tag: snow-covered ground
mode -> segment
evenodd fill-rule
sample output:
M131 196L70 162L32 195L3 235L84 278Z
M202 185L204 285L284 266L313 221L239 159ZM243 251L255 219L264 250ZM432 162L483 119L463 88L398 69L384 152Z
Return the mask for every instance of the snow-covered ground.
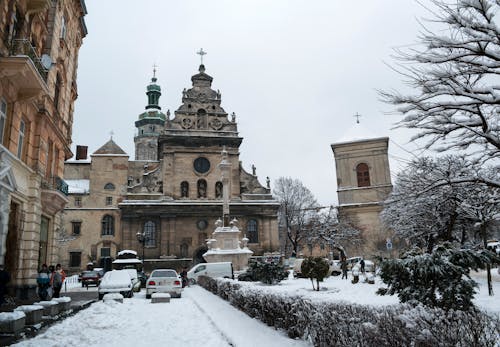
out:
M277 331L261 322L251 318L233 307L227 302L197 286L184 289L181 299L172 299L170 303L152 304L146 299L144 290L130 299L124 299L124 304L101 301L49 328L44 332L32 339L20 342L15 346L105 346L109 347L144 346L197 346L212 347L233 346L243 347L288 346L311 346L304 341L296 341L288 338L284 333Z
M282 333L239 311L223 300L198 286L184 289L182 299L172 299L170 303L152 304L145 297L144 290L130 299L125 299L123 304L112 302L99 302L51 327L33 339L22 341L16 346L84 346L95 345L124 347L129 346L157 345L208 346L266 347L295 346L310 346L306 341L291 340ZM306 279L288 279L275 286L244 282L238 282L245 286L258 286L262 291L279 292L285 295L295 295L313 300L342 301L379 306L397 304L397 296L380 296L375 294L376 290L383 285L378 278L375 284L362 283L352 284L351 279L343 280L338 276L329 278L320 284L320 292L313 291L310 281ZM479 283L479 288L474 301L477 306L491 312L500 314L500 275L495 268L492 272L495 297L488 296L485 272L473 273L471 277ZM86 288L76 287L71 291L96 291L95 287Z
M288 295L294 295L313 300L324 301L344 301L366 305L381 306L395 304L399 303L397 296L382 296L375 294L379 287L384 287L383 283L377 276L375 279L375 284L369 284L364 282L363 276L360 276L360 282L355 284L351 283L352 277L350 273L348 280L341 279L341 276L331 276L320 283L320 291L313 291L310 280L306 279L294 279L291 277L277 285L267 285L250 282L237 282L243 285L259 286L263 291L276 292L282 292ZM470 275L478 284L477 293L473 301L479 308L492 312L500 313L500 276L496 268L491 270L493 282L494 296L489 296L487 286L486 275L486 271L474 272Z

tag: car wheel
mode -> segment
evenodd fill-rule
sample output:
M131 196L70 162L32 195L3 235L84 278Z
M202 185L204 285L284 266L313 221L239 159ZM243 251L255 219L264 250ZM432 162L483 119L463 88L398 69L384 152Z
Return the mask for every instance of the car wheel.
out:
M146 299L151 299L151 294L146 294Z

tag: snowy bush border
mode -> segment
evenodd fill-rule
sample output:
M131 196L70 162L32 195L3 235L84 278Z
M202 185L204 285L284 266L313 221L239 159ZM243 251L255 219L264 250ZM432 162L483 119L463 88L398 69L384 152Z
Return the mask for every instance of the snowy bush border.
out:
M475 346L496 347L500 336L500 317L491 316L479 310L463 311L445 310L420 306L414 306L402 304L383 307L377 307L339 302L315 302L296 296L266 293L259 289L241 285L233 281L225 279L215 279L203 276L198 279L199 285L222 298L250 316L258 319L270 326L286 331L289 337L309 340L316 346Z

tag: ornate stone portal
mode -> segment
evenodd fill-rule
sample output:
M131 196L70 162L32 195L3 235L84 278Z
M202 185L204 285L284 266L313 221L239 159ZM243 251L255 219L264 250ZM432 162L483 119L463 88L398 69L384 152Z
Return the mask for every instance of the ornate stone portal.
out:
M207 240L208 251L203 256L207 262L232 262L234 270L238 271L242 270L248 266L248 259L254 253L246 247L249 240L245 235L239 242L240 231L238 227L238 222L235 218L229 223L229 202L230 180L231 165L227 159L227 152L225 147L222 152L222 160L219 166L222 173L223 201L223 219L218 219L215 224L216 228L211 239Z

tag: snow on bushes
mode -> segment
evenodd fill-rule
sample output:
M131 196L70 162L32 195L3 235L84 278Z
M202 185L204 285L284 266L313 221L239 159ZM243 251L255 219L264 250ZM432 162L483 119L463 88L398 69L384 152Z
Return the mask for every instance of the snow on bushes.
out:
M214 279L202 276L198 281L199 285L228 301L233 305L250 316L259 319L268 325L285 331L292 338L300 338L311 341L315 346L464 346L476 346L495 347L500 329L500 320L478 310L460 311L409 305L405 304L381 307L327 301L321 302L313 301L290 295L266 292L257 287L243 286L228 279Z

